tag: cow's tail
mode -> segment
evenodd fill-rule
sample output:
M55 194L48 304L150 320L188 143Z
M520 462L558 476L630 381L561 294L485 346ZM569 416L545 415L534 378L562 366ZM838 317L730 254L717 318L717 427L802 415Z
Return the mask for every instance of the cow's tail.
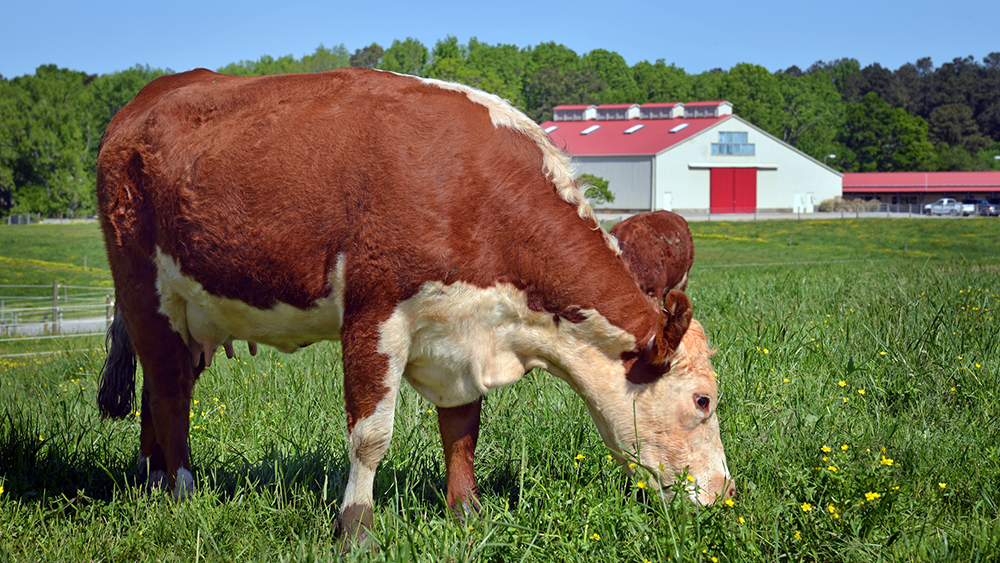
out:
M137 363L132 344L124 323L124 317L120 309L116 308L114 318L107 331L105 343L107 354L101 374L97 401L99 411L103 417L122 419L134 412L135 380Z

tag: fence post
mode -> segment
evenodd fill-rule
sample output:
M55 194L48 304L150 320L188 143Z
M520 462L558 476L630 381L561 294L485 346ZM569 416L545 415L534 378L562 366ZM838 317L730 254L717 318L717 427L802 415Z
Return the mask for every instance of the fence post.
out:
M52 320L52 334L60 334L61 332L59 313L59 283L57 279L53 283L53 297Z
M114 312L111 296L109 293L106 293L106 326L105 330L109 330L113 319L113 310Z

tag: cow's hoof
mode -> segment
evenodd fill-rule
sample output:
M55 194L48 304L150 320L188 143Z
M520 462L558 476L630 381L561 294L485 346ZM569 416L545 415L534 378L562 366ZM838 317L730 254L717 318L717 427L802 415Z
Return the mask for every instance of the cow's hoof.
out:
M368 506L355 504L346 506L341 510L334 524L334 534L338 541L339 551L344 555L356 547L366 551L374 549L374 544L368 532L373 527L373 518L372 507Z
M449 510L453 518L459 523L464 525L465 518L476 516L481 513L482 509L478 501L475 497L461 498L461 501L452 503L448 505Z

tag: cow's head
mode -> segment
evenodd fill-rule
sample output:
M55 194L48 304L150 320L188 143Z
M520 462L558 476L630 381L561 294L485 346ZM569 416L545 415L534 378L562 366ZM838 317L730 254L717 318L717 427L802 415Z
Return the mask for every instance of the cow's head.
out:
M701 324L693 319L690 301L682 292L674 290L668 294L659 318L656 334L642 350L623 355L627 390L618 405L606 400L588 400L588 405L605 441L632 470L635 461L656 476L664 494L669 494L667 487L686 471L689 497L706 505L734 494L734 485L727 468L716 412L719 396L708 345Z

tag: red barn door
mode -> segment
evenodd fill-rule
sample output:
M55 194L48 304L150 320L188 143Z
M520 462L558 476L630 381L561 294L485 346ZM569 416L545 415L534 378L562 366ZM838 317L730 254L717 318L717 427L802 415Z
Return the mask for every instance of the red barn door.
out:
M756 207L756 168L712 168L710 172L710 207L711 213L753 213Z

